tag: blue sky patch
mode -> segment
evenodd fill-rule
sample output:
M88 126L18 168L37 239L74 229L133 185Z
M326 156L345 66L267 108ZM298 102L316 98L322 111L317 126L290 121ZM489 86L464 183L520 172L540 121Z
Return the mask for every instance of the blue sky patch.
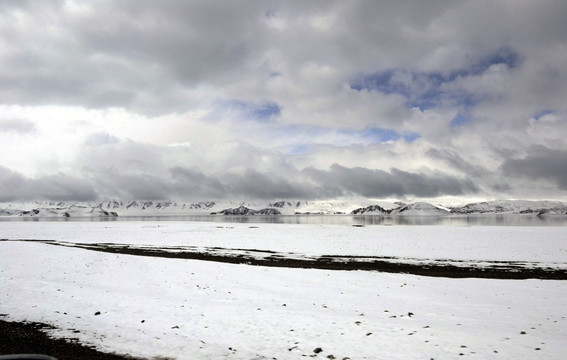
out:
M555 112L552 110L547 109L539 112L534 115L534 119L537 121L539 121L541 118L542 117L546 115L552 114Z
M300 155L308 153L312 146L305 144L299 144L301 145L296 145L292 147L291 148L288 152L289 153L295 155Z
M457 114L452 120L450 124L452 128L455 128L460 126L470 121L470 119L469 117L462 114Z
M364 139L369 143L378 143L398 140L402 138L409 142L412 142L416 139L420 137L419 135L414 133L406 134L401 134L393 130L389 129L375 128L373 127L358 131L341 130L342 133L350 135Z
M490 66L500 64L504 64L511 69L517 67L521 61L521 57L519 53L510 48L506 47L502 47L497 51L486 56L477 61L473 66L470 74L478 75L484 73Z
M235 110L244 114L247 118L251 120L263 122L268 121L275 117L279 116L281 113L281 107L277 103L273 102L266 102L258 104L235 100L230 101L225 101L221 102L222 107L230 109Z
M389 70L361 77L351 84L351 88L360 91L364 90L375 91L379 91L385 94L398 94L406 98L406 106L409 108L418 108L424 110L437 107L442 103L450 103L456 106L469 106L474 104L473 95L465 91L451 92L443 88L443 85L455 80L446 78L440 73L433 73L413 72L406 70L399 69L397 70Z
M266 103L259 106L255 106L251 111L251 112L256 118L261 119L268 119L274 116L279 116L281 113L281 108L278 104L269 102L271 103Z
M282 146L277 149L289 154L299 155L307 153L313 149L315 145L347 146L358 145L365 146L403 139L410 143L421 137L418 133L399 133L393 130L374 127L371 127L360 130L344 129L337 129L319 126L310 126L286 125L278 129L278 133L285 134L290 138L292 138L299 133L303 134L310 138L311 142L307 143L303 141Z
M389 69L371 74L362 75L351 81L350 87L355 90L360 91L364 90L381 92L385 94L398 94L406 98L406 107L411 108L418 108L424 110L437 107L443 104L459 107L471 107L483 100L482 95L456 89L449 89L449 85L459 78L480 75L493 65L498 64L504 64L509 68L515 68L520 62L521 58L518 53L507 47L504 47L479 59L468 66L448 73L438 72L421 72L404 69Z

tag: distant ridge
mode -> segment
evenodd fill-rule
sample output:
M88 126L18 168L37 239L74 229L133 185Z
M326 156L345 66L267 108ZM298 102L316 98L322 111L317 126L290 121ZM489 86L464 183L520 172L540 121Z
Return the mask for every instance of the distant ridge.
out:
M360 215L409 216L496 214L555 215L567 215L567 203L554 201L505 200L471 203L463 206L446 208L425 202L415 202L411 203L370 201L349 202L343 201L297 201L255 202L205 201L199 202L153 201L125 201L113 199L99 202L71 202L39 201L0 203L0 216L9 217L107 217L130 216L173 216L206 215L255 216L304 215L339 215L343 214Z

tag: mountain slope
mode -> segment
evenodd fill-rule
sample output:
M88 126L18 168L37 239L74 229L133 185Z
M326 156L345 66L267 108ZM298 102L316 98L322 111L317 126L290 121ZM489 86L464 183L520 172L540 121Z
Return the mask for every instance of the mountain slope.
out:
M567 204L561 202L547 201L510 200L506 201L498 200L496 201L473 203L460 207L451 208L451 213L456 214L547 214L567 214Z

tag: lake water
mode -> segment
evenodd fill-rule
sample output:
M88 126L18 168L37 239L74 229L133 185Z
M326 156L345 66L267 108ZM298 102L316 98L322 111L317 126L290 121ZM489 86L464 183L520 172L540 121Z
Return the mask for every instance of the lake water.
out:
M205 215L183 216L132 216L89 218L17 217L0 217L0 221L30 221L34 222L41 221L85 222L126 221L176 221L199 222L240 223L247 223L304 224L312 224L366 226L379 225L383 226L412 225L481 226L567 226L567 216L555 215L544 216L526 215L498 215L492 214L490 215L461 215L439 216L378 216L366 215L362 216L350 215L294 215L264 216L217 216Z

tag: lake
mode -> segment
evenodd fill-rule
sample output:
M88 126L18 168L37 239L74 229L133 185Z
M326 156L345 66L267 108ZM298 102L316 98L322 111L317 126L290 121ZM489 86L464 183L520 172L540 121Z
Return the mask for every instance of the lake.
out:
M456 215L434 216L404 216L372 215L288 215L266 216L224 216L218 215L146 216L93 217L77 217L73 218L51 217L0 217L0 221L29 221L33 222L42 221L81 222L132 221L175 221L229 223L263 223L282 224L341 225L366 226L379 225L383 226L406 225L432 225L455 226L567 226L567 216L556 215L540 216L532 215L496 214L484 215Z

